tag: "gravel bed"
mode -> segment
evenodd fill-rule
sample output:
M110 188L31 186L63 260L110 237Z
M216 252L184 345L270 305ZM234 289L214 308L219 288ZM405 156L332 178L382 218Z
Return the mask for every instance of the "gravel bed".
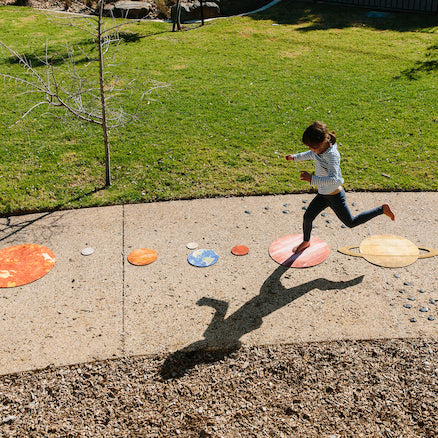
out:
M244 346L234 351L210 352L178 352L167 357L133 357L26 372L0 377L0 437L283 437L436 437L438 429L438 340L409 339L402 340L347 341L255 347Z

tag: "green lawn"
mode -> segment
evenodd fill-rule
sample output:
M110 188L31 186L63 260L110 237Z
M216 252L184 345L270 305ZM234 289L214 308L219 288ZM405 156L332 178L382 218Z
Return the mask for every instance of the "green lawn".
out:
M299 170L312 170L312 163L291 164L284 160L284 154L305 150L300 141L303 130L313 119L323 120L338 134L346 190L438 190L438 25L436 16L393 13L388 18L368 18L366 10L285 1L259 15L217 20L202 26L192 25L182 32L171 33L171 24L151 22L134 23L123 29L125 40L114 52L113 77L108 77L109 83L126 84L135 79L133 88L113 101L132 113L142 93L155 81L170 84L167 88L158 89L143 99L137 121L110 133L113 185L100 191L104 184L104 152L100 127L70 121L60 113L46 114L47 108L40 107L19 123L10 128L39 98L12 82L2 81L0 92L0 125L2 133L0 171L0 214L11 214L27 211L199 197L299 192L309 189L309 184L299 180ZM42 73L36 57L44 54L46 41L52 54L65 53L64 39L73 47L93 50L89 37L75 29L50 23L42 12L20 7L0 7L0 39L18 52L27 54ZM26 74L5 50L0 50L0 72L20 76ZM78 55L76 67L84 79L93 76L94 69ZM58 54L54 59L55 68L65 68Z

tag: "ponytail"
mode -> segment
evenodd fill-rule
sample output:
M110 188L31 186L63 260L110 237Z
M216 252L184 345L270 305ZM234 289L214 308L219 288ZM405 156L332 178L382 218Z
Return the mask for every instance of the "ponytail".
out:
M336 131L333 131L328 133L329 137L329 141L331 145L334 145L336 143L337 139L335 132Z

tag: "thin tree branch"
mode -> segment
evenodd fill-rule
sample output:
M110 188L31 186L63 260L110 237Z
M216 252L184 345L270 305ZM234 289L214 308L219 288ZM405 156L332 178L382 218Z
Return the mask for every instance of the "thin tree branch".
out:
M12 49L1 41L0 40L0 45L7 49L10 53L12 53L15 58L18 59L20 63L34 75L42 85L41 88L44 89L46 88L46 84L44 81L37 72L33 69L31 65L24 56L22 56L17 53ZM38 87L34 84L33 85L34 87ZM5 77L7 75L1 74Z
M117 25L111 27L102 31L102 35L103 35L115 29L117 29L123 26L134 23L138 23L142 20L132 20L132 21L121 23Z
M45 101L41 101L33 106L25 113L15 122L10 126L8 127L11 128L17 124L23 119L32 111L39 106L45 104L50 104L50 102Z
M44 88L40 86L39 85L21 78L2 73L0 73L0 77L1 76L7 79L13 80L37 89L39 91L43 93L48 93L48 90L45 86Z
M82 26L78 26L71 23L72 22L67 23L55 22L57 24L61 26L73 27L91 35L95 38L97 38L97 34L89 30ZM62 18L72 18L70 17L59 17Z

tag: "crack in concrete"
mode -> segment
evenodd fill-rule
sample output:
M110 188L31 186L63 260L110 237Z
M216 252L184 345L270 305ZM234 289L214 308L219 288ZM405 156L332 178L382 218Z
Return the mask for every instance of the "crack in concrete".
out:
M122 325L121 340L121 352L124 357L126 349L125 330L125 207L126 206L122 205L122 249L121 253L122 257L122 294L121 307L122 305L121 312Z

